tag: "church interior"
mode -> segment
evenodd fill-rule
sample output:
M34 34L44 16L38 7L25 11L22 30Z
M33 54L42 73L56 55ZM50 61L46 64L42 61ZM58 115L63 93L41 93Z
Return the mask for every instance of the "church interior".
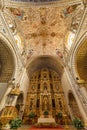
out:
M0 0L0 130L5 130L16 129L21 126L20 130L29 130L30 127L34 130L33 125L38 130L42 128L56 128L59 130L63 130L67 129L71 130L82 129L80 130L87 129L87 0ZM17 121L17 126L16 128L16 122L13 128L11 121ZM61 127L61 129L57 128Z

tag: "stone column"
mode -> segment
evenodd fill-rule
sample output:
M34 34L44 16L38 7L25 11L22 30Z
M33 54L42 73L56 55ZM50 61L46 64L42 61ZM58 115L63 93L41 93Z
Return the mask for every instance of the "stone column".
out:
M13 106L17 105L16 104L18 96L16 95L14 98L14 99L11 105Z
M43 91L43 82L41 78L40 85L40 90L42 94Z
M42 95L40 95L40 117L44 116L43 115L42 110Z
M0 111L5 107L6 103L7 95L9 94L13 87L15 87L15 85L13 81L9 81L8 86L7 84L7 89L1 101L0 106Z
M84 83L83 86L81 83L80 86L79 90L82 96L84 107L85 105L86 112L86 116L84 121L86 129L87 127L87 90Z
M49 109L50 113L49 112L50 116L51 118L52 116L52 99L50 94L49 97L49 107L50 111Z
M85 86L80 85L80 88L79 89L83 96L86 102L87 105L87 88L86 90Z

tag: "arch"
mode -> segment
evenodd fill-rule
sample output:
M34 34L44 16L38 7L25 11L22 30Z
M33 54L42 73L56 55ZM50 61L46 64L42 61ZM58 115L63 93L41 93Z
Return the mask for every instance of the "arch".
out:
M77 42L73 48L72 57L71 55L71 59L70 63L71 61L72 73L75 80L85 80L86 82L87 78L87 73L86 75L87 69L87 61L86 63L87 59L86 61L87 51L87 32L85 32L81 37L78 42Z
M17 66L18 61L18 57L16 53L15 46L14 48L13 43L10 42L8 38L1 33L0 34L0 40L2 44L3 44L6 49L7 47L7 49L10 53L11 58L12 56L12 60L11 65L13 62L14 65L12 77L12 80L15 76L17 71L17 68L18 64Z
M29 61L26 67L29 77L30 75L31 77L32 73L43 68L46 68L51 69L57 72L58 73L60 74L58 75L62 75L63 71L63 69L64 65L62 64L58 58L59 57L47 56L49 55L45 56L42 56L34 57L31 59Z
M4 41L1 37L0 39L0 82L7 82L12 79L13 76L15 71L15 62L12 50L10 49L6 41Z
M76 55L76 67L78 74L81 80L82 79L85 81L87 81L87 39L84 41L83 41L81 45L78 49Z

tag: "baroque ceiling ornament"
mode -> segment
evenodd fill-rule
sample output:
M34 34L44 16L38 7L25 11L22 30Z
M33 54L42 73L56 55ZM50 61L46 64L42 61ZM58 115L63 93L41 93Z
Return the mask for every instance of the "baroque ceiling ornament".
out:
M79 5L78 4L76 5L65 7L49 7L51 6L45 7L46 6L40 7L38 6L26 8L19 7L21 8L8 8L13 16L15 20L17 25L17 29L22 36L24 37L26 49L27 55L28 53L28 51L33 49L34 50L37 52L33 54L37 54L36 53L39 55L57 55L56 50L56 49L60 50L61 53L63 53L64 49L64 39L66 34L69 30L69 28L72 24L71 25L72 21L73 11L74 13Z

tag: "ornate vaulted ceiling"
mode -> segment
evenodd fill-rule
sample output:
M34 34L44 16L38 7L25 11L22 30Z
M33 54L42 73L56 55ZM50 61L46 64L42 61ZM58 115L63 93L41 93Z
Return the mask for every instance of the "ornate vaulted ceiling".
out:
M64 3L64 0L62 0L63 4L55 5L57 6L52 6L50 3L48 7L46 4L42 5L29 5L27 6L25 2L24 2L22 2L22 7L19 3L21 2L15 2L14 6L7 6L5 11L4 14L10 28L13 34L16 44L17 44L20 51L22 57L25 62L26 67L28 64L28 62L33 56L33 58L41 56L41 57L45 56L47 57L43 58L42 57L43 61L41 59L37 59L37 62L34 63L38 65L37 66L33 66L33 70L32 69L32 63L30 63L30 68L27 67L30 74L34 70L38 69L44 65L45 66L47 66L52 69L55 68L57 72L60 70L61 70L63 63L64 51L67 49L65 48L70 49L69 44L72 44L76 33L78 29L79 25L80 22L83 14L84 8L83 4L78 1L75 4L75 1L68 1ZM54 65L50 62L52 62L52 59L50 60L49 56L54 57L58 60L58 63L54 60ZM24 6L23 7L23 3L26 5ZM47 62L47 58L48 56L48 60ZM67 4L65 3L70 2ZM58 68L59 67L59 70L58 69Z
M65 6L57 6L59 7L51 6L46 7L44 6L30 6L27 8L21 8L23 7L17 8L8 8L10 12L14 18L16 22L17 35L14 37L20 36L21 39L21 36L24 40L24 43L21 45L25 47L22 47L26 52L28 56L29 57L31 54L36 55L51 55L55 56L60 55L58 56L62 57L65 46L65 38L66 34L70 32L72 28L72 31L74 26L75 29L77 29L78 25L79 24L75 22L74 21L75 25L72 25L73 17L74 17L73 15L78 9L80 5L81 4L74 4L76 5L69 6L63 7ZM29 53L30 55L28 55Z
M67 27L61 15L61 11L63 10L62 6L61 8L54 8L52 7L48 8L42 7L44 8L40 8L34 7L36 8L30 8L21 10L21 13L20 11L20 10L14 9L12 10L14 15L18 16L14 18L16 18L17 27L19 31L20 31L24 38L26 43L27 49L33 49L34 52L40 54L40 55L55 54L57 48L63 51L63 42ZM20 17L20 12L21 14L22 12L21 16Z

